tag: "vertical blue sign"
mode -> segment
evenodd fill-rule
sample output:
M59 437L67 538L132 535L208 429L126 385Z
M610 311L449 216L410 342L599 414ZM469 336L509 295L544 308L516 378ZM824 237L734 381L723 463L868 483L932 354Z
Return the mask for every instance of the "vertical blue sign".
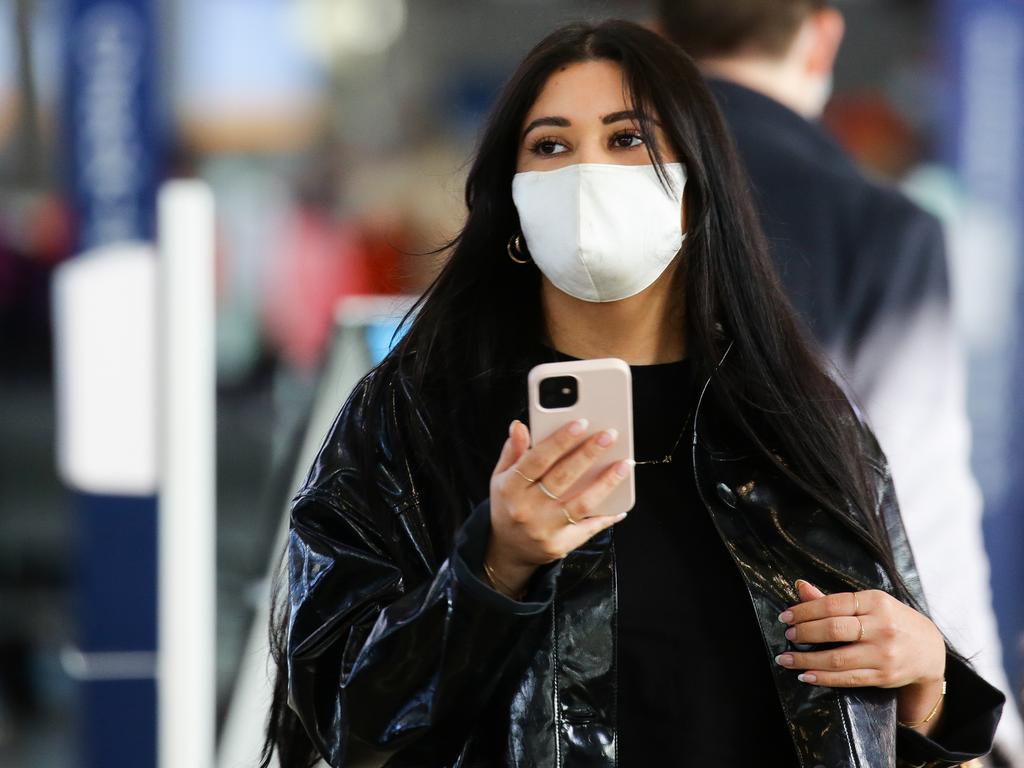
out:
M151 494L119 488L116 480L98 488L71 487L77 538L75 586L78 648L66 653L68 670L79 680L82 733L82 765L86 768L121 766L156 767L157 527L155 486ZM75 214L77 253L131 241L153 241L155 234L155 198L162 167L157 80L157 31L154 0L67 0L63 134L65 138L68 197Z
M153 0L69 0L66 54L66 105L65 118L71 190L78 218L78 250L129 240L153 240L155 225L155 196L161 170L156 73L158 44Z
M992 569L992 587L1010 685L1019 690L1023 673L1024 632L1024 495L1024 343L1024 284L1024 111L1024 0L945 0L943 21L949 86L944 153L962 182L970 216L981 213L987 229L985 240L977 239L977 247L1005 251L997 258L971 259L968 269L995 269L1001 272L986 284L1005 287L1005 295L984 297L1008 307L1009 327L993 327L987 348L971 351L971 415L975 436L974 467L985 497L985 531Z

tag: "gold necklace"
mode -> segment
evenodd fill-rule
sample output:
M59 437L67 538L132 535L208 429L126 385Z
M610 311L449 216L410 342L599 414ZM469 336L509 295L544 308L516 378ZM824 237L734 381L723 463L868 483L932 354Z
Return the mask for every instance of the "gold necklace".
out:
M634 466L645 465L671 464L684 434L686 433L690 418L693 414L692 407L684 419L681 430L674 443L669 453L660 459L642 460L634 460Z

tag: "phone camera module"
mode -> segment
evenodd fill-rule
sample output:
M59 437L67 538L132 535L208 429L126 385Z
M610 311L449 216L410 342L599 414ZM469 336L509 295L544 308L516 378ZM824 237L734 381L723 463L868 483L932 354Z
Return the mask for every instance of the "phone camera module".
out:
M578 382L576 378L571 376L546 378L540 382L539 390L541 407L550 410L564 409L570 407L578 401Z

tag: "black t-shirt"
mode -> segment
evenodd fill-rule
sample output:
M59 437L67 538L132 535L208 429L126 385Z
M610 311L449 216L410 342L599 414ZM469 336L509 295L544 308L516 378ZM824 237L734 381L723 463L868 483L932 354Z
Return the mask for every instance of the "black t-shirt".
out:
M635 468L637 500L633 511L614 531L618 592L618 684L619 765L623 768L654 765L797 766L798 762L772 680L771 656L763 641L746 587L697 493L693 471L689 425L669 464L639 465ZM697 398L688 361L632 367L636 461L661 458L672 450Z

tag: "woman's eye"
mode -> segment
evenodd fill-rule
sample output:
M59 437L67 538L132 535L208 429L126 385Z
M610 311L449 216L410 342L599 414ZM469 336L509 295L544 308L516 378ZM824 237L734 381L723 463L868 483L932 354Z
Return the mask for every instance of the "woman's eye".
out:
M626 149L639 146L644 143L640 134L636 133L620 133L613 137L612 144L615 148Z
M532 150L535 154L548 156L560 154L568 150L566 146L558 140L552 139L542 139L534 143Z

